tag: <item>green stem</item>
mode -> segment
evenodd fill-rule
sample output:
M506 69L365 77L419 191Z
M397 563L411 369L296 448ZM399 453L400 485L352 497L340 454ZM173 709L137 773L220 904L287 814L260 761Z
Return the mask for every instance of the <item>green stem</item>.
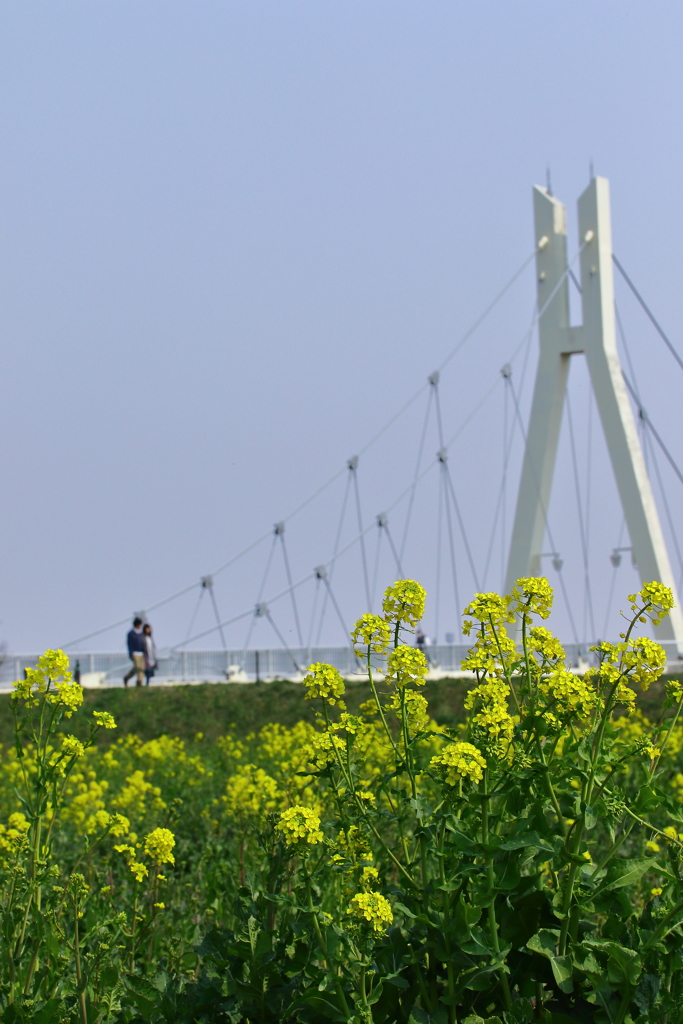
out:
M669 926L674 917L683 909L683 900L680 900L674 907L662 920L653 934L643 947L645 951L653 946L670 931L678 925L674 924Z
M446 881L444 850L446 820L444 816L439 838L439 854L440 874L443 896L444 942L448 957L447 964L447 980L449 1000L450 1004L448 1008L449 1024L457 1024L455 998L455 981L451 956L450 933L450 911L451 893L445 889Z
M82 969L80 953L79 926L78 905L74 902L74 952L78 989L79 1011L81 1024L88 1024L85 986L83 982Z
M387 855L393 862L398 869L406 878L414 888L419 888L409 872L399 861L383 839L370 819L363 802L357 795L353 781L344 764L335 743L332 746L339 768L359 811Z
M653 763L651 767L650 773L652 777L668 743L674 728L677 722L683 707L683 698L678 705L670 727L660 748L660 754Z
M384 729L390 742L396 756L397 762L400 760L400 752L394 740L385 717L383 708L380 702L379 697L373 677L371 661L371 648L368 644L367 659L367 667L370 685L379 713Z
M330 962L327 943L321 929L316 910L313 904L310 875L305 871L305 881L309 910L313 923L317 939L324 957L325 965L326 969L332 974L334 986L347 1017L350 1016L350 1011L342 985L338 974L337 965Z
M486 853L485 857L488 886L488 894L490 901L488 908L489 929L493 948L496 955L500 955L500 948L495 909L495 878L492 854ZM485 846L489 844L489 795L487 791L488 783L488 771L485 771L483 780L482 821L482 841ZM502 968L499 972L499 979L503 993L503 998L507 1012L512 1009L512 1001L506 972Z

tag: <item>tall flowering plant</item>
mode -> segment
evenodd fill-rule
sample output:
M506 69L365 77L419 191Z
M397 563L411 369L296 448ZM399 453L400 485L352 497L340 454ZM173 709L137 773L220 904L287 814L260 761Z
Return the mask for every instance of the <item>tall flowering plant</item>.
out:
M658 623L672 608L671 591L655 581L631 596L619 642L594 647L594 666L582 675L568 665L563 648L544 623L552 610L553 592L545 578L519 579L511 595L477 594L465 609L464 630L474 641L463 667L471 676L464 722L454 730L433 723L422 691L428 669L423 653L410 644L410 634L424 615L425 592L417 582L403 579L386 590L382 615L363 614L350 634L367 678L368 698L355 716L345 709L345 682L331 665L313 664L304 682L307 698L317 704L318 726L298 753L308 799L271 815L258 834L269 867L253 873L240 897L249 943L234 936L221 947L216 932L202 951L222 982L233 1019L404 1024L525 1024L535 1021L616 1024L683 1021L683 961L679 953L683 913L683 818L665 752L675 733L683 701L682 684L670 682L660 718L652 724L636 710L637 689L647 689L666 667L662 647L635 632L641 624Z
M127 816L98 807L84 821L79 850L66 835L70 825L84 817L77 798L93 796L82 781L74 788L73 779L85 777L76 770L102 730L116 729L116 722L109 712L93 711L86 739L80 739L62 730L83 703L83 692L69 670L69 658L60 650L47 650L14 686L11 701L15 727L14 760L5 766L13 776L15 796L21 806L0 829L0 1010L3 1022L90 1022L110 1020L123 992L122 955L133 973L141 932L148 931L160 902L145 916L140 910L137 886L151 870L155 892L159 866L173 862L174 835L168 829L156 828L141 844L131 830ZM112 904L112 884L102 885L93 861L108 836L117 851L128 854L135 896L131 915Z

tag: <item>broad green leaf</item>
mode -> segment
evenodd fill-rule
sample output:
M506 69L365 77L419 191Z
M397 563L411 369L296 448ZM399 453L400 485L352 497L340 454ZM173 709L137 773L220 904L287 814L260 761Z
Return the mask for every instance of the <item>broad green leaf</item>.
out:
M557 944L559 937L559 931L546 929L542 929L530 938L527 943L527 948L544 956L552 960L557 954Z
M634 859L621 858L614 861L605 881L598 891L601 893L633 884L639 881L641 877L657 863L656 858Z
M470 1015L462 1021L462 1024L502 1024L500 1017L496 1016L485 1018L483 1018L477 1015Z
M557 944L560 933L554 930L542 929L527 941L527 948L544 956L550 961L553 974L558 985L563 992L571 992L573 988L572 976L573 970L572 957L567 955L557 957Z
M448 1024L448 1013L446 1008L440 1003L435 1010L431 1013L418 1007L413 1007L410 1015L408 1024Z
M554 977L559 987L563 992L568 993L573 992L573 984L572 977L573 971L572 958L568 955L552 957L550 961Z
M501 844L500 849L507 850L514 850L526 848L534 848L546 852L554 852L553 847L549 845L546 841L542 840L536 831L528 831L509 839L505 842Z
M637 989L634 995L634 1001L644 1015L654 1006L658 996L661 983L661 979L659 975L649 974L645 974L638 984Z
M407 917L412 919L416 919L417 915L410 910L402 903L396 902L394 905L395 909L396 909L402 913Z

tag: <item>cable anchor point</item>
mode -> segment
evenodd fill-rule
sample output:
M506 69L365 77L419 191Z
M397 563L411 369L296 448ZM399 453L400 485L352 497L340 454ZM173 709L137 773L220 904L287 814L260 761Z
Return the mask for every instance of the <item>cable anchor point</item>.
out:
M357 469L359 461L359 457L360 456L356 455L347 460L347 467L350 471L354 471Z
M610 556L610 561L613 567L617 568L621 565L622 559L622 552L631 552L631 560L633 565L636 565L633 549L630 547L615 547Z
M540 554L540 558L548 557L551 558L551 563L556 572L561 572L564 563L562 558L558 552L549 552Z

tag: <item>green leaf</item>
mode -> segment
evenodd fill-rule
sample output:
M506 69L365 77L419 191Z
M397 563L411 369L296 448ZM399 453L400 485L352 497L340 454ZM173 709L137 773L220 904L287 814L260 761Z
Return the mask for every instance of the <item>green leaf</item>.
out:
M645 974L641 979L633 998L641 1013L646 1014L654 1005L660 990L661 979L659 975L649 974Z
M496 1016L486 1018L482 1018L477 1015L471 1015L463 1020L462 1024L502 1024L500 1017Z
M661 799L651 786L642 786L638 792L638 796L635 807L636 812L641 814L660 804Z
M573 983L572 978L573 970L572 957L567 955L557 956L557 944L559 936L559 931L542 929L527 941L527 948L549 959L555 980L561 990L567 993L573 991Z
M623 858L615 858L611 866L606 880L597 892L601 893L633 884L639 881L641 877L657 863L656 858L639 859Z
M51 1024L60 1017L60 1011L63 1007L63 1000L55 998L47 1001L36 1011L34 1010L31 1016L32 1024Z
M448 1024L448 1016L447 1009L440 1003L432 1014L431 1013L418 1007L413 1007L409 1019L408 1024Z
M500 849L507 850L514 850L526 848L533 848L541 851L553 853L555 849L546 842L542 840L536 831L526 831L512 838L501 844Z
M397 901L394 905L395 909L396 909L402 913L407 917L413 919L417 919L417 915L410 910L403 904Z
M568 955L552 957L550 961L555 980L561 990L566 993L573 992L573 983L572 979L573 969L572 958Z
M542 929L530 938L527 943L527 948L544 956L552 960L557 954L557 944L559 937L559 930Z
M410 988L409 983L400 975L394 975L392 976L384 977L383 981L391 985L401 989L406 989Z

